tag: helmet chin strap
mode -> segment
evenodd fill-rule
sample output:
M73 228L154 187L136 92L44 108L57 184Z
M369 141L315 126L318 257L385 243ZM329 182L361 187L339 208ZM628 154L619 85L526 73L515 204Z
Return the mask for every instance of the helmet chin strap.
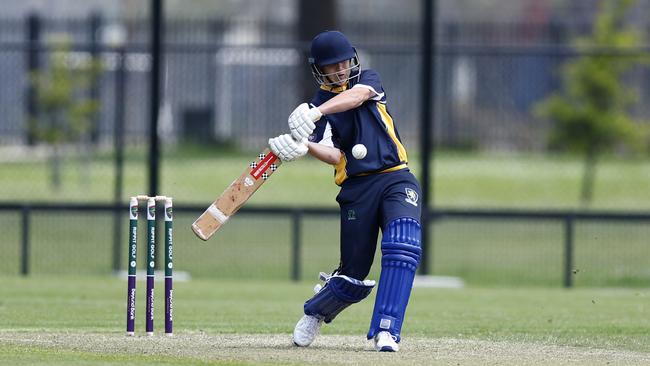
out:
M333 81L330 76L326 78L330 81L323 84L326 86L337 87L342 87L348 84L349 76L343 80Z
M357 54L351 59L350 67L344 70L340 70L332 73L324 74L320 68L314 64L312 64L312 73L319 85L331 87L340 87L345 85L351 80L355 78L359 78L360 74L360 63ZM332 81L332 77L338 79L338 74L342 71L347 72L348 77L344 80Z

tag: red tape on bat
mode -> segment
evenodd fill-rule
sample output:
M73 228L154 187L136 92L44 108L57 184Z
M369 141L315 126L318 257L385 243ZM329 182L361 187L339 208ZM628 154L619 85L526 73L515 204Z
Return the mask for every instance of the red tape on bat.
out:
M260 178L262 174L268 170L273 163L277 160L277 156L271 152L269 152L251 172L251 176L256 180Z

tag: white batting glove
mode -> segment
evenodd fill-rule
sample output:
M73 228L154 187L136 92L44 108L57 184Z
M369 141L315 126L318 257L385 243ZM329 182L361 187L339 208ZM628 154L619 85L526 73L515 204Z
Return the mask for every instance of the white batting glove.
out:
M291 135L287 134L284 134L277 137L269 139L269 146L273 153L278 156L281 160L285 162L292 161L298 158L304 156L308 152L308 148L305 142L306 138L298 142L293 139Z
M315 128L314 122L318 121L323 115L317 107L312 108L306 103L302 103L291 113L288 119L288 122L291 134L295 140L300 141L310 136Z

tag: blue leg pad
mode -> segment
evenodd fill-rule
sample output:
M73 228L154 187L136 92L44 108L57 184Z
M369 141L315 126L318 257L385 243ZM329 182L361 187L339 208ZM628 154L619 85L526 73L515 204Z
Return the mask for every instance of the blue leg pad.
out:
M415 273L420 260L421 250L420 242L421 236L421 229L418 221L411 218L400 218L390 222L384 230L381 244L382 254L382 266L375 304L369 332L367 336L370 340L378 333L382 331L388 331L399 340L403 319L410 295Z
M370 293L375 284L375 281L366 280L362 281L343 275L333 275L327 279L325 284L318 293L304 304L304 314L311 315L323 320L327 323L331 322L340 312L352 304L360 301L367 297Z

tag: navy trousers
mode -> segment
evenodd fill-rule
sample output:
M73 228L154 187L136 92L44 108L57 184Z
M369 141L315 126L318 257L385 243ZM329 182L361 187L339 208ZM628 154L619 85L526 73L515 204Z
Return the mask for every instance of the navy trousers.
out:
M416 179L408 169L403 169L397 171L349 178L343 182L337 198L340 208L340 252L341 256L338 273L360 280L365 279L369 272L373 262L377 245L378 233L389 223L396 218L407 217L412 218L420 222L421 211L420 188Z

